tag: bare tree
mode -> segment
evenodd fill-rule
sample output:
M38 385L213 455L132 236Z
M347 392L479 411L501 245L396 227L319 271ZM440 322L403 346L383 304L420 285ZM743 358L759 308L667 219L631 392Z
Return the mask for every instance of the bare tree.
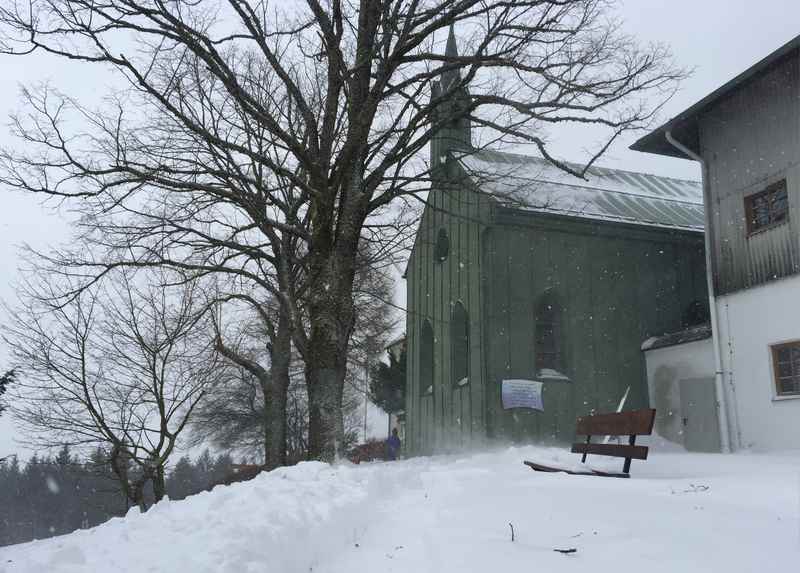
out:
M192 441L194 445L212 443L222 449L255 458L263 457L265 450L264 444L265 428L271 424L269 402L263 398L263 385L255 374L242 367L237 374L224 383L210 388L206 397L193 414L192 421ZM294 366L290 378L291 382L286 394L284 426L285 430L285 464L293 464L307 457L308 447L308 404L302 367ZM356 442L362 423L363 389L358 378L360 370L351 368L348 373L342 404L344 431L343 449L347 449ZM240 346L236 352L254 359L257 353ZM269 470L273 465L266 463L258 466Z
M258 328L249 328L234 335L236 343L227 342L223 336L221 309L216 316L220 317L214 321L216 351L226 359L247 372L250 376L238 377L239 384L232 388L226 388L224 392L234 392L239 398L248 396L248 403L245 410L249 418L252 413L260 412L261 416L257 427L261 427L265 469L287 465L287 395L291 381L290 369L292 360L291 326L289 318L280 303L275 304L261 303L252 296L239 293L217 297L215 301L218 308L226 302L237 301L245 302L258 319ZM213 428L211 433L218 437L228 435L231 429L248 432L252 426L242 424L245 420L235 421L230 419L225 423L221 415L226 412L222 410L211 417L224 425L218 430ZM256 336L249 338L261 341L264 352L253 352L242 343L242 335L254 329ZM250 378L255 379L259 384L258 392L252 394ZM261 398L258 406L249 402L251 396ZM242 406L230 404L235 408Z
M11 322L5 327L3 338L11 350L15 369L24 374L14 388L13 415L21 422L31 444L48 448L66 444L87 449L102 446L110 451L110 463L128 500L145 510L144 488L150 482L156 502L165 495L164 470L198 403L202 400L208 386L229 375L216 359L210 329L192 284L173 289L166 287L167 276L149 277L150 286L142 286L145 278L118 271L105 285L83 290L66 304L59 303L61 292L52 277L33 279L19 293L19 307L10 312Z
M403 211L407 199L427 190L445 153L436 145L466 121L479 133L480 145L529 143L559 168L581 176L621 133L644 126L681 76L662 47L641 48L621 33L608 10L611 0L361 0L354 2L308 0L275 4L237 0L156 2L149 0L35 0L13 3L0 11L3 52L17 54L40 52L117 70L131 86L107 108L94 112L48 89L28 94L33 119L16 123L27 152L7 151L3 159L6 185L75 199L98 220L113 214L133 214L141 221L99 261L80 259L98 276L119 265L168 265L198 273L226 272L252 282L277 296L292 322L294 343L304 357L309 407L309 454L331 460L343 438L342 399L355 312L353 295L359 242L375 240L387 230L384 221ZM581 169L559 161L548 152L546 127L563 123L602 128L606 134ZM294 258L301 258L305 279L298 290L290 280ZM421 160L421 151L431 143L435 148L431 164ZM475 140L462 142L465 153L479 145ZM308 327L304 328L297 305L301 300ZM452 26L463 36L459 54ZM447 50L438 48L450 28ZM74 127L78 116L86 126Z
M211 388L206 399L197 407L192 420L192 445L210 444L233 455L242 455L248 458L259 460L265 457L264 429L266 421L265 404L262 385L257 378L246 369L242 368L226 383Z
M280 304L258 304L252 296L217 295L211 299L218 305L225 304L229 312L222 321L222 312L216 314L216 348L222 355L241 369L237 375L223 384L210 389L208 398L199 407L192 421L195 445L208 440L223 448L244 451L250 454L263 450L266 470L295 461L307 453L308 407L301 361L292 350L290 341L285 338L286 348L280 355L282 368L286 368L288 384L275 384L274 375L276 329L272 326L280 317ZM356 279L355 294L356 319L352 343L348 356L348 370L342 404L344 427L344 447L351 445L363 420L361 406L367 398L363 378L371 361L376 359L396 325L390 304L393 282L385 269L379 268L379 263L364 252ZM238 310L232 307L234 302L243 303Z

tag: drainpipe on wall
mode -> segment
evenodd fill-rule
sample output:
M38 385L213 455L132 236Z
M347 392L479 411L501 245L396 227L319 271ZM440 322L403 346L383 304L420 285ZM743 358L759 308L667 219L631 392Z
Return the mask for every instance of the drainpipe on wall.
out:
M715 390L717 398L721 449L723 453L731 453L730 436L728 424L728 412L727 408L722 365L716 299L714 291L712 264L711 223L711 199L707 164L703 158L675 139L669 130L665 134L666 140L674 147L692 159L700 163L702 171L702 180L704 199L704 213L705 225L704 234L707 288L708 292L713 352L715 371Z

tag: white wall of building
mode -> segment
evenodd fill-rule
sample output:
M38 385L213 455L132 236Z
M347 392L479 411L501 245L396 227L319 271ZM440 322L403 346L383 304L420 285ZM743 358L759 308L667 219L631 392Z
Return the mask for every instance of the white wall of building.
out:
M656 409L655 431L662 437L675 443L683 445L683 434L680 389L680 380L714 378L713 348L711 338L702 340L648 350L645 351L649 395L651 407Z
M800 448L800 397L777 397L774 378L770 345L800 339L800 276L794 276L753 288L718 297L717 302L720 342L731 430L732 445L756 450L793 449Z

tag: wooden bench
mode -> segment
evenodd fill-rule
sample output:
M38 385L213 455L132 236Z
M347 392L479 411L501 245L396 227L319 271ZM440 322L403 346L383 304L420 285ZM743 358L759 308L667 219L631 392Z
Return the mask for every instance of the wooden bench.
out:
M576 424L576 434L585 436L585 442L572 444L571 452L583 454L581 462L585 463L588 454L593 454L624 458L623 472L619 473L594 470L584 470L578 471L548 466L529 461L523 462L536 471L553 472L563 472L576 475L589 475L629 478L632 459L646 460L648 456L648 447L634 444L638 435L652 435L656 409L644 409L632 411L578 417ZM628 444L592 443L592 436L623 436L628 435Z

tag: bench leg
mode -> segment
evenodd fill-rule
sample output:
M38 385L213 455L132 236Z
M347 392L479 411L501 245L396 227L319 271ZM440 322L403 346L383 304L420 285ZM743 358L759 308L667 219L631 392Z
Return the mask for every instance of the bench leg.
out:
M582 458L581 462L584 463L586 462L587 457L587 453L582 454ZM591 439L591 436L586 436L586 443L589 444Z
M632 459L630 458L625 458L623 473L624 473L628 474L630 471L630 467ZM629 435L629 445L635 445L635 441L636 437L635 435L631 435L630 437Z

